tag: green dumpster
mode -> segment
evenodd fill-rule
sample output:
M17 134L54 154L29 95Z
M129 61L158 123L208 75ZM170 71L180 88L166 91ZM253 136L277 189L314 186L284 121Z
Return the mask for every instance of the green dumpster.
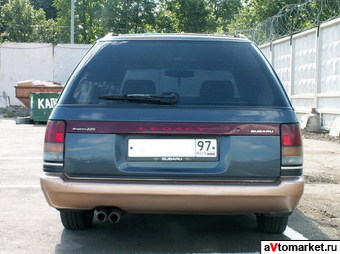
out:
M31 93L30 96L30 104L31 113L30 117L33 121L40 122L47 122L48 119L52 111L52 110L56 104L57 100L59 96L59 93L41 93L37 92L39 93Z

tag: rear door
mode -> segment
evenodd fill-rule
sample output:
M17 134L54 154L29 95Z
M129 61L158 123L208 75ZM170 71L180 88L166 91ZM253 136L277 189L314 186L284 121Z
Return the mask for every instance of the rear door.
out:
M66 127L64 172L71 177L108 178L112 179L205 180L223 181L228 180L276 180L280 175L281 162L280 127L281 123L295 123L296 119L284 92L277 78L259 52L250 42L222 40L137 40L121 40L103 43L96 46L90 57L84 60L69 81L51 118L66 120ZM176 96L176 103L170 105L149 100L149 96ZM148 99L144 101L129 100L126 96L136 95Z

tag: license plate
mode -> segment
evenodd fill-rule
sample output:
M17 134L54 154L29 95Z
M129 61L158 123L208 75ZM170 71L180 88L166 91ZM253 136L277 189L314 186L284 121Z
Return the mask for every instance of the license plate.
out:
M128 139L128 159L131 160L158 161L217 161L218 152L217 141L216 139Z

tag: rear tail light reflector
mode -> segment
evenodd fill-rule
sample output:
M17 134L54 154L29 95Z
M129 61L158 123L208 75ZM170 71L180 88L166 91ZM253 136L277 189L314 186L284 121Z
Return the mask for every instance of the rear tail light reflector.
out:
M63 162L63 161L65 134L66 125L64 121L48 121L46 128L45 136L44 155L44 161Z
M53 142L62 143L64 142L65 130L65 122L63 121L48 121L45 134L45 142Z
M303 147L282 147L282 155L285 156L301 156L303 155L302 148Z
M301 134L299 125L297 124L283 124L281 127L281 136L282 146L301 146L302 144Z
M287 171L281 170L281 175L287 175L286 173L292 174L296 175L298 173L300 176L302 172L303 157L302 140L299 124L282 124L281 127L281 164ZM288 168L291 166L301 166L299 172L294 172Z

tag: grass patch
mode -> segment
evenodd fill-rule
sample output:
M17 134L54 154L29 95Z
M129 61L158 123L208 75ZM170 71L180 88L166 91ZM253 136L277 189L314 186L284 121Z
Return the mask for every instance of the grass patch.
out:
M4 118L24 117L31 115L30 114L30 109L23 106L9 106L11 107L4 108L0 108L0 114L3 115Z

